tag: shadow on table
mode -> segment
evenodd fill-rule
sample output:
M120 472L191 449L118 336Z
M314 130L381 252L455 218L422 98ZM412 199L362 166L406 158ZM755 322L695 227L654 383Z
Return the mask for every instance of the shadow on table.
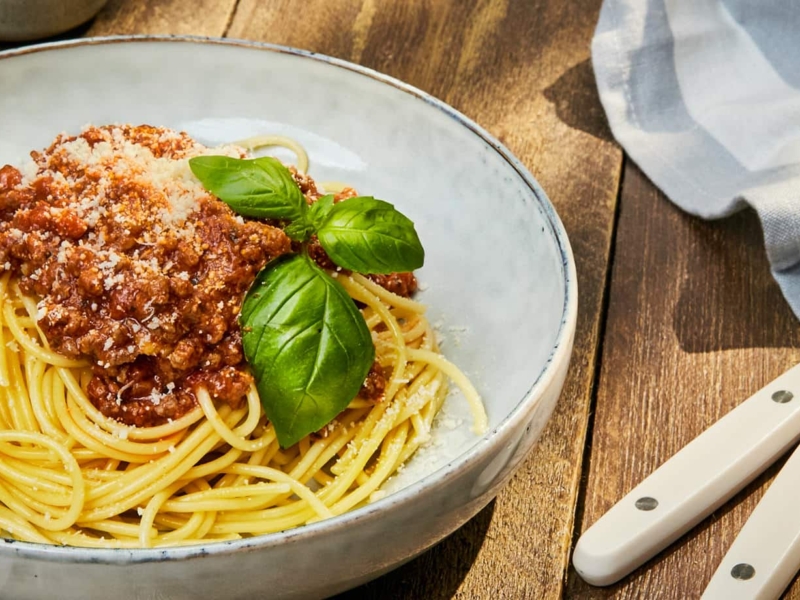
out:
M20 42L10 42L0 41L0 51L37 44L61 41L84 37L95 21L91 20L86 23L58 35L40 39L31 40Z
M334 597L330 600L395 599L409 599L444 600L452 598L469 571L483 543L495 509L494 500L462 527L437 545L417 558L397 569L369 583Z
M702 352L751 347L800 347L800 326L772 276L763 243L763 237L757 214L749 209L719 221L703 221L688 215L682 215L691 231L688 257L679 299L674 312L673 327L682 349L687 352ZM694 270L692 264L705 266Z
M571 127L582 131L605 141L612 141L613 137L605 114L601 105L590 60L586 59L568 70L543 92L546 99L553 104L558 117L562 122Z

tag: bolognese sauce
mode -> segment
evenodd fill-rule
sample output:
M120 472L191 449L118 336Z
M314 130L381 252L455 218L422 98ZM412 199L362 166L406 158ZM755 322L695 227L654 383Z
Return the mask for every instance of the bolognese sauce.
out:
M238 317L244 297L258 272L271 260L292 250L292 243L276 223L242 218L203 188L190 172L187 159L205 154L223 154L242 159L246 151L234 145L209 149L182 133L157 127L121 125L85 128L79 136L60 135L45 151L31 153L31 161L19 169L9 166L0 168L0 269L17 274L21 291L40 297L36 320L52 349L68 357L88 359L93 373L86 390L90 400L104 415L133 426L153 426L182 417L197 405L193 389L203 385L212 396L236 407L253 381L245 366ZM416 280L411 272L372 277L378 284L407 297L416 290ZM384 392L385 376L376 362L361 389L361 396L377 400ZM312 178L289 169L310 204L321 196ZM324 268L333 266L318 243L311 243L310 253ZM336 202L356 194L349 187L336 196Z
M236 320L245 293L260 269L273 258L290 250L290 241L280 228L236 216L225 204L208 195L189 173L187 159L208 151L185 135L152 126L87 127L79 136L60 136L46 151L32 154L32 162L20 171L6 165L0 176L0 265L18 274L21 291L39 296L37 322L52 348L67 357L90 359L94 373L87 390L90 399L103 414L130 425L149 426L182 416L197 404L191 389L200 384L221 400L237 405L250 386L250 375L244 370L240 331ZM233 146L221 150L239 158L242 152Z

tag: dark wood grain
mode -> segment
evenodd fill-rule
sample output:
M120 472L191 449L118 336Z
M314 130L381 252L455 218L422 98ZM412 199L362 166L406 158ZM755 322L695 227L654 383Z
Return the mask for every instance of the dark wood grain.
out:
M626 167L617 229L608 310L580 530L585 530L635 485L708 426L799 360L800 328L770 274L757 217L750 210L718 222L704 222L678 211L631 163ZM698 598L775 471L775 467L663 554L616 585L606 589L590 588L571 570L566 595L570 598Z

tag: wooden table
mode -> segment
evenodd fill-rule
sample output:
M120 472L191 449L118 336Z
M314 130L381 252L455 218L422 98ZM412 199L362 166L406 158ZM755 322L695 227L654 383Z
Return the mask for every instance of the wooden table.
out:
M500 496L463 528L413 562L340 598L697 598L778 467L772 469L678 543L615 586L599 590L583 583L568 564L576 537L644 477L727 411L800 359L798 324L770 276L756 215L747 212L721 222L703 222L681 213L653 186L613 141L595 91L589 47L601 0L439 0L396 2L385 0L191 0L111 0L94 21L62 36L159 33L234 37L289 45L353 61L399 78L440 98L484 126L512 150L539 180L559 212L570 237L578 269L580 305L575 352L561 401L536 449ZM800 586L796 582L787 597L800 598Z

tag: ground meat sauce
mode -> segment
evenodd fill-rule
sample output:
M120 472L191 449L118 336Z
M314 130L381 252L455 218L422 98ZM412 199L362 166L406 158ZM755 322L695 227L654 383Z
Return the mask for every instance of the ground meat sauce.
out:
M188 168L188 157L216 153L242 158L243 150L234 146L208 149L179 132L147 126L87 127L79 136L60 135L46 151L31 153L32 161L19 170L8 165L0 169L0 268L17 274L22 291L39 296L37 321L53 349L69 357L90 359L94 373L87 390L90 400L104 414L129 425L152 426L180 417L197 405L193 390L204 385L215 398L238 406L252 381L244 362L238 318L243 298L259 270L270 260L291 250L290 239L273 224L243 218L205 191ZM417 286L412 274L397 274L375 279L392 291L408 296ZM382 395L386 378L375 364L362 389L362 395L373 399ZM320 195L309 176L293 174L311 203ZM319 247L313 254L324 267L327 257ZM346 189L337 199L353 195Z

